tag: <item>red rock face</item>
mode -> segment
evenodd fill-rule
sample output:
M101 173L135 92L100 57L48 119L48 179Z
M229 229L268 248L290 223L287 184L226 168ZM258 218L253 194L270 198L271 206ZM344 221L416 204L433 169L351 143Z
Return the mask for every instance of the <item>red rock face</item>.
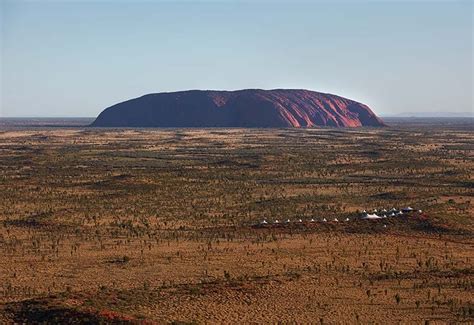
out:
M385 126L384 122L374 114L368 106L345 98L334 95L305 90L295 90L285 89L269 90L249 89L236 91L201 91L197 90L178 92L151 94L114 105L104 110L93 123L92 126L105 127L303 127L326 126L340 127Z

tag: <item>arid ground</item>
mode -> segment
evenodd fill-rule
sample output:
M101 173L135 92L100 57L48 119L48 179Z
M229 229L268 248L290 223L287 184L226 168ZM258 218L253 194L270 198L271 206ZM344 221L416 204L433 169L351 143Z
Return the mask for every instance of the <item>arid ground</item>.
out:
M371 323L432 324L474 322L474 211L473 207L474 133L470 126L442 125L401 125L378 129L128 129L122 130L75 127L28 127L0 129L0 323L234 323L307 323L328 324ZM423 211L376 220L359 220L360 210L407 207ZM292 220L290 224L271 225L276 220ZM256 227L264 218L270 225Z

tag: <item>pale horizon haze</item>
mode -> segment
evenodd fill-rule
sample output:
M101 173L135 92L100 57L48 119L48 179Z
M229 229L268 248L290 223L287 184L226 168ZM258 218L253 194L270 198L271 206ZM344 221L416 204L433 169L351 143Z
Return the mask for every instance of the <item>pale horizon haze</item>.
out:
M430 116L444 113L473 116L473 1L190 1L24 1L0 0L0 117L95 117L108 106L149 93L198 89L232 90L250 88L300 88L340 95L367 104L378 114L383 116L413 114Z

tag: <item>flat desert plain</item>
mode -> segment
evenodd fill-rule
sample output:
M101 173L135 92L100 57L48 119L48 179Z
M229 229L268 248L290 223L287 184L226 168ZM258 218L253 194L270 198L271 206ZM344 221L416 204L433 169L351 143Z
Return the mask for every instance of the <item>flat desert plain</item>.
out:
M214 323L419 324L474 323L473 154L474 134L471 127L411 125L374 129L96 129L80 127L6 128L0 130L0 323L124 323L167 324ZM372 220L361 220L364 211L400 209L413 206L414 212Z

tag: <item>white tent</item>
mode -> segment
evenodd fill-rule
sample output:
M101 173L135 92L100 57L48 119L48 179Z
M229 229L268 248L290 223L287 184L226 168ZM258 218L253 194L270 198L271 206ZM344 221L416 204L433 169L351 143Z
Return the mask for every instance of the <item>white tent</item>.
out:
M298 222L301 223L303 222L302 219L299 219Z
M277 220L274 221L275 224L278 224L279 222L278 218Z
M315 222L315 220L313 218L309 221L311 222Z
M326 218L323 218L322 222L323 220L323 222L327 222Z
M370 220L381 219L381 217L375 214L367 214L361 219L368 219Z
M347 222L351 220L348 218L345 219L346 223Z
M291 222L289 218L288 220L287 218L286 223L290 223Z
M263 225L267 224L268 223L265 219L260 223Z
M393 212L389 215L393 217L394 215L395 217L395 213Z
M334 222L338 222L338 219L336 218L334 218Z

